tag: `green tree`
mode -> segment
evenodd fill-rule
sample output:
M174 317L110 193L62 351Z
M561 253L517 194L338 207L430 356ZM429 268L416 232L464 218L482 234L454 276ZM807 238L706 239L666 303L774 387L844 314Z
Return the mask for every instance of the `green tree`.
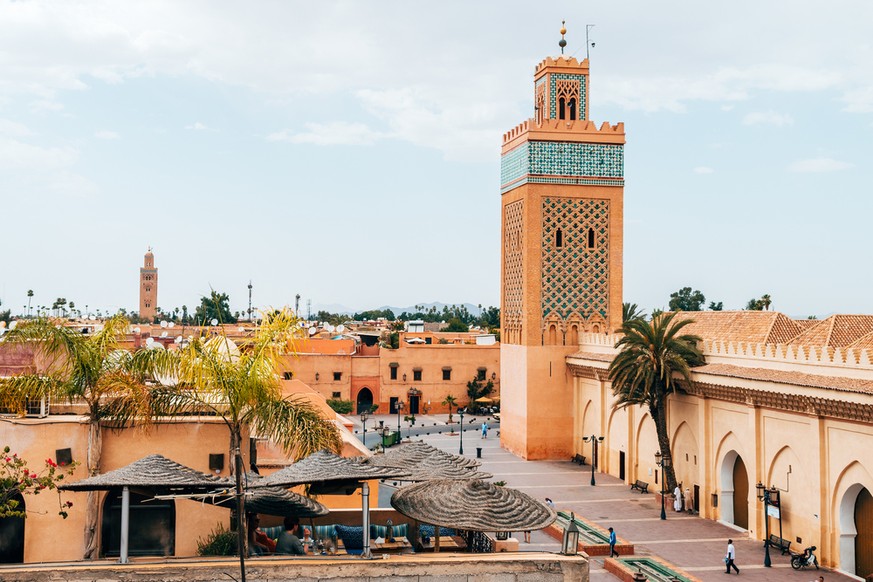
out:
M240 516L245 515L242 480L245 469L242 450L243 433L252 430L280 445L296 461L324 448L339 453L341 442L337 428L301 397L283 398L279 381L283 355L289 352L299 328L296 316L286 308L263 320L255 332L250 344L241 351L224 334L207 339L198 338L177 350L153 350L161 354L160 378L172 378L172 385L160 385L151 394L155 410L171 414L184 414L208 412L223 420L230 433L230 449L236 485L236 502ZM245 580L244 562L246 533L244 519L238 519L238 542L242 579Z
M722 311L723 309L723 302L717 302L711 301L709 305L709 309L713 311Z
M660 452L668 459L672 460L666 413L668 395L676 391L679 378L691 383L691 368L704 363L704 357L695 344L702 340L698 336L681 334L682 329L694 321L688 319L674 322L676 312L655 317L651 322L639 319L628 320L621 328L623 335L615 345L620 350L608 368L613 394L617 397L615 408L621 408L636 405L646 406L655 424ZM673 490L676 485L675 471L672 462L665 468L664 475L668 490Z
M769 310L769 308L772 302L771 298L769 294L766 294L762 295L761 300L760 300L764 310Z
M645 319L646 315L644 311L639 308L637 304L626 302L622 304L622 321L626 322L632 319Z
M45 369L33 373L5 378L0 385L0 405L12 409L23 409L26 399L46 399L84 402L87 410L88 434L86 463L89 476L99 475L102 450L102 430L104 422L112 422L114 426L124 426L135 419L146 428L154 419L149 403L145 381L151 372L149 355L159 350L145 350L132 354L121 349L130 323L122 316L118 315L104 322L103 329L94 334L82 334L75 330L59 326L44 318L23 322L4 336L7 342L32 343L38 345L45 362ZM85 523L85 559L95 559L97 550L96 535L98 516L98 496L96 492L88 492Z
M237 319L232 314L229 307L229 297L226 293L222 293L212 290L209 297L205 296L201 297L200 305L196 308L194 318L196 322L202 325L207 325L214 319L222 324L227 323L236 323Z
M30 317L31 311L31 304L34 293L32 289L28 289L27 294L28 301L27 312L28 317Z
M747 303L745 309L755 311L764 311L764 305L761 299L751 298Z
M449 411L448 424L452 424L453 420L453 416L452 412L453 408L457 406L457 403L455 397L451 395L447 395L442 402L442 404L448 407Z
M441 331L450 332L469 332L469 327L465 323L458 318L453 318L448 321L448 325Z
M485 397L492 393L494 386L493 382L489 380L484 384L475 375L472 380L467 383L467 393L469 400L469 405L473 407L478 407L478 405L475 401L479 398Z
M489 329L500 328L500 308L492 306L482 309L480 305L481 312L478 321L478 326Z
M705 296L698 290L694 290L690 287L685 287L671 294L668 306L670 311L701 311L705 302Z
M4 322L8 325L11 320L11 309L7 309L5 310L0 311L0 321ZM2 305L2 300L0 300L0 305Z

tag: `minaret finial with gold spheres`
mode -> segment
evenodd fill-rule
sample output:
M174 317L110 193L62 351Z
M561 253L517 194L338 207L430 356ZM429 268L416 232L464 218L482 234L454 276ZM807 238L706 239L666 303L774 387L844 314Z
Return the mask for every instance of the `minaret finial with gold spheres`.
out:
M564 48L566 47L567 43L563 36L567 33L565 26L565 20L562 20L562 26L560 30L561 39L558 43L561 49L561 54L564 55Z

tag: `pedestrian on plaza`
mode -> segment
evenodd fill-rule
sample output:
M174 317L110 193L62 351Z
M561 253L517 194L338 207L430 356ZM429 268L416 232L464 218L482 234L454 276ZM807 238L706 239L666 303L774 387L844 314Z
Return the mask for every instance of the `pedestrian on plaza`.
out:
M691 492L690 488L685 488L685 510L690 513L694 513L694 501Z
M812 582L824 582L824 580L823 576L820 576L817 578L818 579Z
M739 570L733 561L736 559L736 555L735 550L732 539L728 539L727 552L724 560L726 564L726 574L730 574L731 567L733 567L737 575L739 574Z
M486 439L487 438L488 426L487 421L483 421L481 429L482 439Z
M608 527L609 535L610 557L619 557L619 555L615 548L617 541L617 537L613 527Z
M678 483L673 492L674 498L674 512L681 512L682 508L682 499L683 501L682 494L681 485Z

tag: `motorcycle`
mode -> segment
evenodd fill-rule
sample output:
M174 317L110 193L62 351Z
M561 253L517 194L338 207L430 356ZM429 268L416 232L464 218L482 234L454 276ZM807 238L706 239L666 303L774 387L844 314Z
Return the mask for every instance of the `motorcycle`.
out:
M814 551L817 549L815 545L810 547L806 548L802 554L792 552L791 557L791 565L793 569L798 570L804 568L814 566L817 570L819 567Z

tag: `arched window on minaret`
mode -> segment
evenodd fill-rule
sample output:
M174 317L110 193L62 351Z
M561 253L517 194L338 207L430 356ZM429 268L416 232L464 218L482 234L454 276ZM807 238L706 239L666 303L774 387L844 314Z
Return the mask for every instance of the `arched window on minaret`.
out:
M559 119L564 120L565 118L566 112L565 110L566 102L563 96L559 100L558 109L559 107Z
M595 246L595 235L593 227L588 229L588 234L587 238L588 246L589 249L593 249Z
M563 239L562 228L561 230L560 228L556 230L555 237L555 247L558 248L562 248L563 246Z
M568 103L569 113L569 120L576 120L576 111L577 107L575 98L571 98Z

